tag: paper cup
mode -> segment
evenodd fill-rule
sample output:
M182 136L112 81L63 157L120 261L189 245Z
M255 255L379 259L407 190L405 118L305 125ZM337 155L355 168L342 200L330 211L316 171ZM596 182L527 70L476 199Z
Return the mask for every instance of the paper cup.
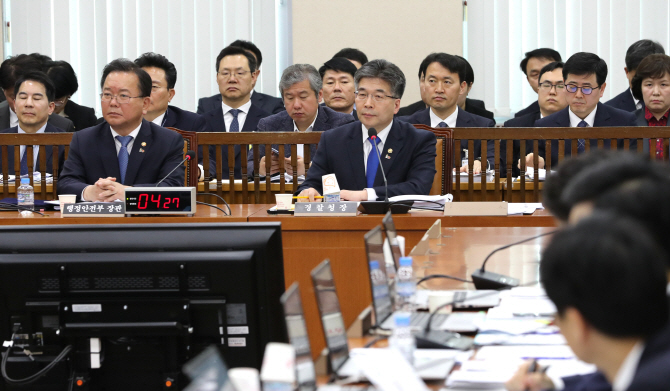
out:
M76 201L76 195L70 194L63 194L58 196L60 206L60 210L63 211L64 207L64 204L69 203L75 203Z
M228 375L230 380L236 389L238 390L261 391L259 372L256 368L232 368L228 370Z
M275 194L277 209L282 210L287 210L291 208L293 201L293 195L291 194Z
M429 312L432 313L439 307L444 304L452 302L454 298L454 292L448 291L436 291L430 293L428 298ZM447 314L452 312L452 306L448 306L439 310L438 313L443 314Z

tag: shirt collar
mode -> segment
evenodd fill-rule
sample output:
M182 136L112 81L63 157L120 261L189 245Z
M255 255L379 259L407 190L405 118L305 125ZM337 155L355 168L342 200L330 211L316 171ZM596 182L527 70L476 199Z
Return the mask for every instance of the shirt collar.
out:
M612 391L626 391L632 382L645 346L642 342L638 342L630 351L622 363L616 375L612 384Z
M38 129L36 133L44 133L47 125L47 123L46 123L39 129ZM18 133L27 133L22 129L20 123L18 126Z
M163 126L163 121L167 114L167 109L166 112L165 112L150 122L152 122L157 125L159 126Z
M634 96L631 88L629 88L629 91L634 101L636 108L638 108L638 106L640 103L640 101L639 100L634 97L636 96Z
M391 123L377 134L377 137L381 140L381 144L385 144L385 141L391 128L393 124L392 120ZM368 139L369 138L368 134L368 130L365 125L361 124L362 126L363 143L365 143Z
M142 121L140 124L140 125L129 134L128 135L133 137L133 140L135 140L139 132L142 125ZM116 140L116 136L120 136L120 134L118 134L110 125L110 130L113 138Z
M571 127L577 127L577 126L582 120L582 119L572 112L571 107L570 109L568 105L569 112L570 124ZM583 119L588 125L589 127L593 127L595 117L598 106L596 104L596 106L592 111L587 117Z
M430 119L431 123L431 127L436 128L440 122L445 122L449 128L453 128L457 126L456 125L458 115L459 107L457 106L452 114L451 114L444 120L439 117L433 112L432 108L429 109Z
M9 113L10 111L10 127L17 126L18 124L18 118L16 113L10 108Z
M305 132L309 132L313 131L314 126L316 119L318 116L318 108L314 119L310 126L307 128ZM299 130L295 122L296 121L293 121L294 125L294 131L296 132L300 131Z
M655 121L656 120L654 115L653 114L649 109L649 108L645 106L644 109L645 115L645 119L648 121L652 120L652 117ZM668 118L670 114L670 109L661 117L661 121L664 118Z
M251 100L250 100L246 102L246 103L239 107L237 109L246 114L248 114L251 104ZM228 113L233 108L227 105L222 101L222 107L224 115Z

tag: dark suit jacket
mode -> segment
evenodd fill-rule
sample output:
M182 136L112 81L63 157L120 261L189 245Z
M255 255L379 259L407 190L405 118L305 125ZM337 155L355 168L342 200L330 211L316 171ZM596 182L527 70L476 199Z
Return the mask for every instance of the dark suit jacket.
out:
M255 105L264 111L271 114L275 114L286 109L285 108L282 99L258 92L254 91L250 99L252 101L252 105ZM206 97L199 99L197 111L197 114L201 114L221 108L222 98L221 94L217 94L210 97Z
M70 100L66 104L64 108L64 112L73 123L75 131L81 130L96 125L98 119L95 114L95 110L92 108L80 105Z
M243 132L251 132L256 131L259 121L263 118L271 115L252 103L246 117L244 124L241 130ZM205 113L203 116L210 132L226 132L226 129L221 105L219 104L218 109ZM241 152L239 145L235 145L235 163L234 174L236 179L241 179L241 166L242 156L246 155L247 151ZM220 169L222 174L222 178L228 178L228 148L221 146L222 160L222 166ZM214 147L210 145L210 175L215 178L216 168L216 152ZM199 163L202 164L203 154L199 146Z
M99 178L114 177L120 182L120 173L114 138L111 134L110 126L106 122L75 133L70 144L69 154L58 182L58 194L76 194L79 201L83 190L86 186L94 184ZM172 170L179 165L183 158L183 138L177 133L154 124L143 119L138 136L134 141L130 154L125 178L124 185L145 186L153 186ZM162 187L184 186L184 169L177 169L159 185Z
M485 103L483 100L474 99L468 98L466 98L465 107L466 105L466 112L468 107L481 108L479 109L486 110Z
M456 127L494 127L495 124L492 120L469 113L457 107L458 112L456 124ZM397 118L401 121L404 121L413 124L423 124L429 126L431 126L429 107L410 116ZM487 143L487 158L491 167L493 167L494 157L494 141L490 139ZM481 153L481 140L475 140L474 145L475 154L474 158L476 159L480 157ZM461 150L468 148L466 140L461 140ZM456 155L454 159L458 160Z
M597 109L594 121L594 127L638 126L635 114L614 108L598 102ZM569 106L558 112L538 120L534 123L536 127L570 127ZM552 140L551 156L552 168L558 164L558 140ZM541 139L538 150L540 156L546 159L545 155L546 143ZM566 158L571 155L571 141L565 139L564 144ZM629 147L631 151L637 148L637 141L631 138ZM591 148L597 148L597 140L591 139L589 140ZM604 142L604 149L610 149L610 140L607 139ZM623 139L619 139L617 149L623 149ZM532 144L528 143L526 153L532 153Z
M531 113L520 117L516 117L505 122L503 127L534 127L535 122L541 117L541 112ZM520 158L520 140L513 140L513 150L512 173L512 177L517 177L521 174L517 164ZM507 143L505 142L501 142L500 152L501 156L501 163L502 167L501 172L501 176L506 176L506 165L507 149L506 151Z
M515 114L515 117L518 117L526 115L532 113L539 113L540 109L538 101L536 100L527 107L526 108L521 110Z
M355 121L352 116L348 114L342 114L324 106L319 106L317 116L312 131L319 132L329 130ZM257 132L294 132L294 124L293 120L286 111L284 111L259 120L257 128ZM249 176L253 175L253 150L249 150L247 160L247 168ZM317 145L310 145L310 158L313 159L315 155ZM265 145L259 145L260 159L265 155ZM290 145L285 145L285 157L291 157ZM272 148L278 149L276 144L272 144Z
M630 112L634 112L637 108L629 87L627 89L604 104L622 110Z
M15 158L14 153L14 147L10 146L7 150L8 160L8 173L12 176L15 172L14 162ZM46 147L46 172L53 175L53 149L50 147ZM64 132L63 130L55 127L47 122L45 133L59 133ZM59 167L62 171L64 160L64 146L59 146ZM18 126L1 130L0 133L18 133ZM2 152L0 149L0 173L2 169ZM40 162L38 157L37 163L34 169L39 170L40 166Z
M427 107L425 103L421 100L419 101L399 109L398 113L395 115L396 117L409 116L419 111L425 110Z
M641 109L635 110L636 122L637 126L649 126L648 122L645 117L645 109L643 106ZM649 152L649 147L650 147L648 138L644 138L643 140L644 144L643 147L643 151L647 156Z
M417 129L407 123L394 119L381 154L381 165L385 172L388 184L388 195L386 193L380 168L377 172L373 187L379 199L401 195L421 194L426 196L430 191L435 174L436 140L435 135L429 131ZM335 173L340 189L353 190L362 190L366 188L362 124L357 121L322 133L317 151L304 183L298 188L298 192L311 187L322 193L322 175Z
M488 119L493 120L494 126L496 123L494 117L494 113L485 109L485 108L480 107L484 104L481 100L476 102L482 102L482 103L481 106L472 104L471 103L473 100L466 98L465 111Z
M71 120L68 119L56 114L49 115L48 123L67 132L74 132L75 130L74 126ZM5 129L10 127L10 110L8 102L4 101L5 102L0 102L0 129Z
M164 120L163 127L172 127L181 130L199 132L208 132L210 131L206 121L201 115L173 106L168 106Z

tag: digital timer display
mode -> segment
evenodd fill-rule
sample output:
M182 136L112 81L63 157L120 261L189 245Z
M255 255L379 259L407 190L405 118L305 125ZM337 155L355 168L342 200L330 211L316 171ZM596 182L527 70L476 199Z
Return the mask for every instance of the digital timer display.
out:
M193 191L189 188L156 188L149 190L145 188L137 189L128 188L125 195L126 211L127 214L141 214L145 213L149 214L164 213L194 213L194 208Z

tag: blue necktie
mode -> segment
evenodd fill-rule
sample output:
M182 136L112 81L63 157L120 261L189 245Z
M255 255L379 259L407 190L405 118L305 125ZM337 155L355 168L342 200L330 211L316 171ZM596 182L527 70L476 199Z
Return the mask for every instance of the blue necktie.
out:
M238 132L240 131L238 119L238 115L241 110L237 109L232 109L228 112L231 113L233 117L233 121L231 123L230 127L229 132Z
M374 141L370 138L368 138L372 146L372 148L368 156L367 163L366 177L367 179L367 188L372 188L373 186L379 164L379 161L376 150L379 143L378 137L375 137Z
M437 126L438 128L442 128L447 127L447 124L444 121L440 122Z
M116 136L116 138L122 145L119 151L118 156L119 169L121 178L120 182L122 185L125 181L125 177L127 169L129 157L129 153L127 147L128 143L134 138L131 136Z
M578 153L583 153L585 150L585 140L583 139L578 139ZM583 120L578 123L577 127L588 127L588 123Z
M27 157L28 154L27 151L30 146L25 146L24 154L23 155L20 162L20 175L24 175L28 174Z

